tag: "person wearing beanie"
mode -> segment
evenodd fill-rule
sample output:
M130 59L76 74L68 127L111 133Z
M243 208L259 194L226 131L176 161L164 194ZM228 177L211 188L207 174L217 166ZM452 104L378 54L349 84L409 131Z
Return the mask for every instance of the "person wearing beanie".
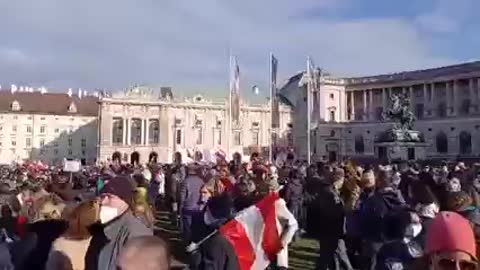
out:
M470 223L465 218L458 214L453 212L441 212L432 222L427 232L425 254L424 260L420 261L415 269L421 269L440 270L449 269L472 270L478 269L478 264L477 249L474 234Z
M240 268L237 256L233 247L221 233L217 233L208 238L200 245L193 243L187 247L187 251L197 257L192 262L191 269L205 269L234 270L239 270ZM225 193L210 198L206 205L204 213L204 222L210 232L217 229L232 217L233 209L233 202L227 193Z
M135 193L134 187L129 179L125 177L117 176L107 182L101 191L99 198L100 203L99 216L101 225L95 226L92 230L93 235L85 259L85 269L100 270L100 269L113 270L117 270L117 256L125 243L133 237L148 235L153 235L152 230L147 228L140 220L133 215L132 209Z

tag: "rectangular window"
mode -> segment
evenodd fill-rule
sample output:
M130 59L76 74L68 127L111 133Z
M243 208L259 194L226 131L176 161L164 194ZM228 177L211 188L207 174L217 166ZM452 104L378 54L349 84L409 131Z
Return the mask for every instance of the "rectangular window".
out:
M26 138L26 147L31 147L32 142L31 138Z
M221 134L221 130L218 129L214 131L214 145L221 145L222 141L221 136L222 132Z
M178 129L177 128L175 138L177 146L178 145L180 145L182 141L182 133L180 129Z
M45 139L40 139L40 147L44 147L45 145Z
M32 127L29 125L27 125L26 128L26 132L28 133L32 133Z
M82 149L81 151L81 155L84 156L86 156L86 150Z
M81 147L84 148L85 148L87 143L86 142L86 138L82 138L81 141Z
M12 139L11 144L12 146L16 146L16 140Z
M67 153L70 157L73 153L72 149L68 149L68 153Z
M59 128L55 128L54 132L57 133L59 133Z
M331 122L335 121L335 111L331 110L333 111L330 111L330 121L333 121Z
M17 132L17 126L15 125L12 126L12 131L15 132Z
M54 155L58 155L59 150L55 148L54 151Z
M41 117L40 120L45 120L45 117Z
M203 132L202 128L197 128L196 131L196 143L197 145L201 145L203 142Z
M424 114L424 104L416 104L415 107L415 115L417 119L422 119Z
M1 124L0 126L0 132L4 131L3 130L3 126Z
M234 131L233 134L233 141L235 146L240 146L241 144L241 132L239 131Z
M45 133L46 127L47 126L43 125L40 127L40 134L44 134Z
M252 134L252 145L259 145L259 132L257 131L253 131Z
M73 144L73 140L70 136L68 139L68 145L70 148Z

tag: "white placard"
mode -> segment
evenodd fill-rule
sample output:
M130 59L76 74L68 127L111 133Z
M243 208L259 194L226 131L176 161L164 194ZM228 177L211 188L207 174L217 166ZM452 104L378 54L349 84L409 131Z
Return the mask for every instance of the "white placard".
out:
M64 163L63 171L66 172L76 172L80 171L81 167L81 162L76 160L65 160Z

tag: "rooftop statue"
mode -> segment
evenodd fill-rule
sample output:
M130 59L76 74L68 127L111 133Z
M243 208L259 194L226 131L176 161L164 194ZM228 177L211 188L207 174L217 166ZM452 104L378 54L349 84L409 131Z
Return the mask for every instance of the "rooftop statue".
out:
M384 114L384 118L389 119L395 122L394 129L407 131L408 130L412 130L415 119L414 113L410 110L410 97L406 94L395 94L390 96L391 106Z

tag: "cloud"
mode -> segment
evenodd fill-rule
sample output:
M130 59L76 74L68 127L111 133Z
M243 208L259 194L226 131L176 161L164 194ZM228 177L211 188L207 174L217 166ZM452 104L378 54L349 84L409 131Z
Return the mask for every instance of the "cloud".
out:
M419 15L416 19L417 23L425 30L435 33L452 33L457 32L460 30L464 23L468 21L472 15L476 14L476 11L479 7L475 0L457 0L453 1L449 0L435 0L433 7L429 12Z
M326 11L348 4L348 0L261 0L226 1L222 0L168 0L162 1L146 0L132 1L128 0L78 1L46 0L40 1L0 1L4 27L0 27L0 36L9 38L0 41L0 47L19 53L14 57L0 52L0 63L10 58L8 68L0 66L3 84L15 83L40 84L56 88L78 87L120 89L135 83L173 86L178 91L202 91L214 95L225 95L228 84L228 56L231 51L238 57L242 72L242 88L247 92L255 84L266 90L268 74L268 54L273 51L279 60L280 77L285 78L304 68L307 55L311 55L318 65L332 72L344 75L363 75L427 67L450 63L451 59L436 56L432 54L429 40L420 34L416 23L399 18L339 20L308 16L312 10Z

